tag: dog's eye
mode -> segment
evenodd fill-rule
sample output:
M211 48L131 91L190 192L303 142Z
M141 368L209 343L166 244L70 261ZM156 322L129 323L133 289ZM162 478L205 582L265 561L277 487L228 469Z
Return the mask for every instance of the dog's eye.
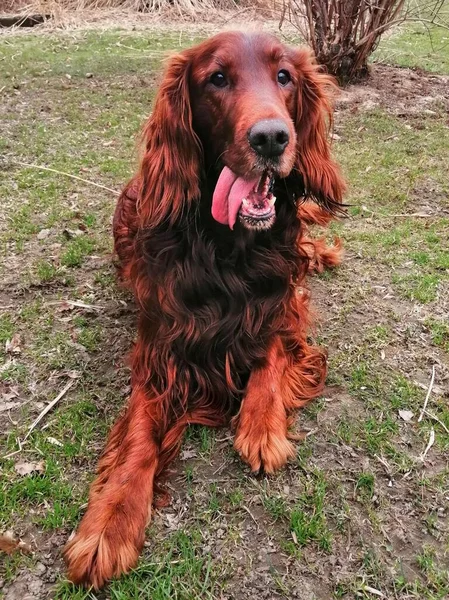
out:
M291 80L291 78L290 73L286 70L283 69L278 72L277 76L277 80L280 85L284 86L288 84Z
M228 83L226 78L224 74L221 72L214 72L210 77L210 83L216 87L221 88L225 87Z

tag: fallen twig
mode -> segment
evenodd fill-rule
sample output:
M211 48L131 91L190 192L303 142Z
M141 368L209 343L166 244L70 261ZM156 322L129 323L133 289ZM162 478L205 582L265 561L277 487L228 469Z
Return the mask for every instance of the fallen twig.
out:
M48 404L29 427L27 433L21 443L25 442L31 433L40 422L44 418L46 414L52 410L52 409L62 398L76 382L76 379L71 379L66 385L63 390L59 393L57 397Z
M445 432L449 434L449 430L445 424L435 415L427 410L424 410L425 414L440 424L441 426L445 431Z
M433 428L432 428L430 432L430 435L428 443L424 451L420 457L420 458L424 463L425 457L426 459L427 454L433 445L435 441L435 432Z
M19 449L1 457L1 458L5 460L12 457L13 456L20 453L22 449L22 447L19 448Z
M406 218L408 217L413 218L433 218L437 216L433 214L423 213L396 213L398 214L386 215L384 216L386 217L399 218L397 217Z
M372 215L376 217L385 219L394 218L435 218L437 215L425 213L418 213L420 212L412 213L405 213L385 214L381 214L368 208L367 206L363 205L361 207L365 212L369 212Z
M233 441L234 437L230 435L223 438L218 438L214 441L217 443L221 443L227 441Z
M385 598L385 596L381 591L374 588L370 586L366 585L364 585L363 588L363 590L368 592L381 598Z
M433 365L432 368L432 375L430 383L424 403L422 410L418 419L418 422L421 422L425 413L430 396L433 387L435 376L435 365Z
M21 452L23 446L21 440L18 438L16 438L17 443L19 447L18 450L12 452L6 455L2 456L2 459L6 459L10 458L15 455Z
M40 165L36 165L31 163L27 163L19 161L13 161L17 164L29 168L34 168L39 170L43 170L65 176L91 185L105 190L110 192L118 196L119 192L118 191L103 185L80 177L75 175L64 172L51 168Z
M63 305L65 304L76 307L94 310L103 310L104 308L103 306L97 305L93 305L85 303L81 301L63 300L60 300L56 301L52 301L47 303L47 305L51 306L52 305Z
M248 513L256 525L257 527L258 532L259 530L259 526L257 521L250 510L247 506L243 505L244 510Z
M375 454L374 457L383 465L385 469L387 474L390 476L392 475L392 470L388 462L383 458Z
M226 466L228 463L228 459L226 459L213 473L214 476L221 472Z

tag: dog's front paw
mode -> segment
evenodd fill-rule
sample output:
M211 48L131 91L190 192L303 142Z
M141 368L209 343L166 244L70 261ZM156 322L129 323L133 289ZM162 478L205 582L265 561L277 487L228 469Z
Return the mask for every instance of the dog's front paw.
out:
M137 564L141 546L127 538L126 532L117 527L117 523L112 522L104 528L95 531L95 527L86 528L83 522L80 530L71 541L69 541L64 550L64 556L67 566L69 580L76 584L92 587L97 590L101 588L111 579L127 572Z
M287 461L296 455L295 447L287 438L286 424L270 417L264 419L255 415L251 416L242 414L240 418L237 429L234 446L244 461L248 463L253 472L257 472L262 468L267 473L271 473L285 465Z

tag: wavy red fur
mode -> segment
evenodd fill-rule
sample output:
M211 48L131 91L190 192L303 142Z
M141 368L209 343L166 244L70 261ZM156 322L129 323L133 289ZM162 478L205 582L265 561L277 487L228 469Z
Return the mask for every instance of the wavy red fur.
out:
M321 73L307 51L286 48L271 36L228 32L215 37L172 58L156 98L154 111L144 129L144 151L139 171L123 191L117 205L113 225L120 280L134 293L139 310L138 337L132 355L132 393L126 410L112 430L90 492L88 507L75 536L64 549L70 580L97 588L136 565L160 476L179 450L185 428L192 423L221 427L232 419L236 429L235 448L252 469L273 472L296 453L288 434L291 412L322 392L326 371L326 354L309 344L309 293L304 283L307 272L339 264L340 244L332 248L310 236L308 225L327 225L343 199L344 181L330 155L327 133L331 110L328 90L334 85L329 77ZM211 217L212 195L222 167L226 166L238 177L268 169L277 200L274 223L262 230L238 221L233 231ZM257 154L248 141L248 133L255 122L284 122L288 143L280 156L267 158ZM221 68L230 82L226 90L215 88L209 77ZM281 86L275 77L281 67L291 78ZM308 198L319 205L302 202Z

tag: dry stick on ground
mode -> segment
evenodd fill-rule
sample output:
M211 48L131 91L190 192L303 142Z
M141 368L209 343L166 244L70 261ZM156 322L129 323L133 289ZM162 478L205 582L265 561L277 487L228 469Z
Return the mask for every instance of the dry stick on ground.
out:
M435 441L435 432L433 428L432 428L430 432L430 435L428 443L423 453L421 454L420 459L424 462L427 455L429 451L433 445Z
M78 176L47 167L19 161L13 161L17 164L29 168L35 168L35 169L48 171L74 179L108 191L118 196L120 193L116 190L107 187L89 180L87 180Z
M390 466L386 460L382 457L381 457L376 454L374 456L384 467L387 474L387 475L391 476L392 474L392 470Z
M257 529L257 531L260 531L259 525L257 521L254 516L250 510L247 506L243 505L244 510L248 513L256 525Z
M27 432L23 440L17 439L19 449L6 455L2 457L4 459L9 458L21 452L23 446L26 441L31 433L48 412L50 412L52 409L62 398L76 382L76 379L71 379L66 385L63 389L54 400L49 403L41 412L35 420L29 427Z
M15 455L21 452L23 447L20 438L16 438L16 441L19 447L19 449L1 457L2 459L6 459L10 458Z
M50 402L38 416L35 420L29 427L27 433L22 441L23 444L34 429L44 417L62 398L76 382L76 379L71 379L66 385L63 389L54 400Z
M432 375L430 383L424 403L422 410L418 419L418 422L421 422L426 411L427 406L433 386L435 377L435 365L433 365L432 368Z
M91 305L80 301L64 300L59 300L57 301L52 301L45 303L49 306L56 305L65 305L63 304L69 305L75 307L87 309L100 311L104 309L104 306L96 305Z
M425 213L400 213L385 215L376 212L370 209L366 206L362 204L361 209L378 218L387 218L385 219L394 218L409 218L407 217L414 218L437 218L438 215L431 214Z
M372 594L381 598L385 598L385 595L379 590L377 590L377 589L365 584L363 587L363 590L368 592Z
M427 410L424 411L426 415L440 424L447 434L449 434L449 428L435 415Z

